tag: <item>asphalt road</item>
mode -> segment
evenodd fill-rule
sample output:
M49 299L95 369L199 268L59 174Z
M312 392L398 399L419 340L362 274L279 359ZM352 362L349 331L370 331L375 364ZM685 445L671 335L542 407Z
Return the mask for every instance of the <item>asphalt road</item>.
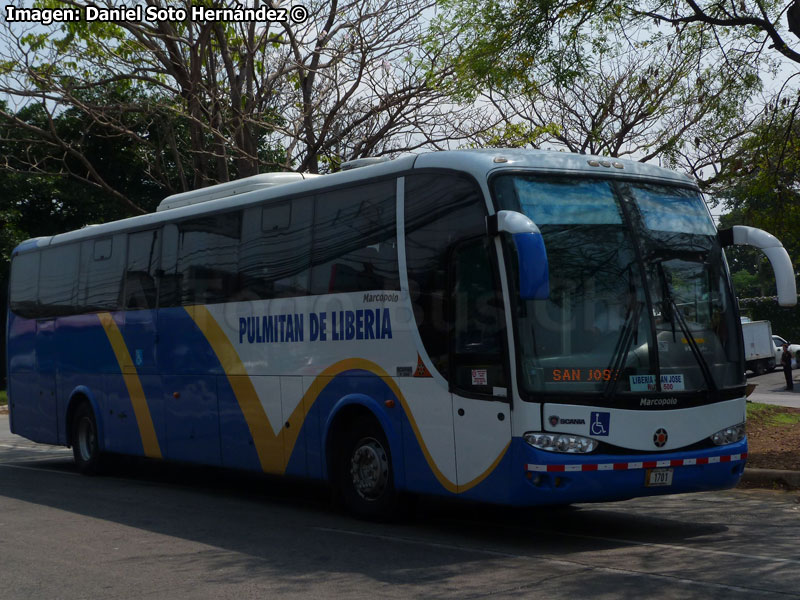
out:
M800 598L800 505L797 493L739 490L542 510L513 510L430 501L422 501L409 521L393 525L361 522L335 512L329 505L325 487L220 471L132 461L117 463L114 476L91 478L76 474L69 450L36 445L8 433L7 416L0 416L0 599L85 598L119 599L148 598L468 598L487 597L580 598Z
M789 392L785 390L786 383L783 371L779 368L772 372L757 376L748 372L748 383L757 385L754 391L748 398L754 401L796 408L800 408L800 369L793 370L794 390Z

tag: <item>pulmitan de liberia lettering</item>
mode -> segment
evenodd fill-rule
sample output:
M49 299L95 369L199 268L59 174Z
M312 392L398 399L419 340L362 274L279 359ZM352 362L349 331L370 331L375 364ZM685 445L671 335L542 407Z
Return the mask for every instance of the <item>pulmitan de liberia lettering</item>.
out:
M305 326L307 315L299 314L264 315L239 318L239 344L248 343L305 342L305 331L309 332L308 341L328 341L371 340L392 339L392 332L390 310L385 309L365 309L312 313L308 315L308 330Z

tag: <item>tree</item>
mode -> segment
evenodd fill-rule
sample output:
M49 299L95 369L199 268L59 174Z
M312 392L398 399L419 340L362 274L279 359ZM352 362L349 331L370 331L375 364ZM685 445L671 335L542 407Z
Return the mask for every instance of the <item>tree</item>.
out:
M39 143L32 145L26 128L0 122L0 152L6 167L0 174L3 193L0 197L0 289L4 289L8 279L10 253L16 245L28 238L51 235L80 228L91 223L98 223L122 218L130 214L128 205L110 201L102 190L87 186L77 177L65 177L59 169L66 168L80 174L80 165L58 147ZM98 176L119 186L133 201L149 210L153 210L165 192L144 176L146 157L139 152L140 148L131 143L120 143L116 137L94 122L86 121L82 112L70 109L62 112L51 121L41 105L30 105L13 114L16 120L33 128L52 127L60 139L81 150L82 155L95 162ZM3 292L0 310L4 314L7 295ZM8 111L8 107L0 104L0 109ZM35 174L31 172L31 165L37 170Z
M314 0L305 3L307 18L295 12L295 20L258 22L251 20L191 19L191 1L147 0L150 9L185 9L186 20L166 20L67 22L43 31L43 27L4 22L0 38L9 55L0 65L0 91L13 100L15 110L33 103L42 107L47 123L35 126L18 117L17 110L0 111L0 117L28 133L31 148L41 143L61 153L63 171L109 194L132 211L141 209L117 184L99 175L97 163L52 126L65 109L79 112L84 123L96 125L122 143L133 143L150 161L145 177L172 193L269 170L326 170L349 158L448 144L468 114L442 102L446 96L432 85L430 75L447 71L440 55L420 47L421 18L432 3L409 0ZM41 0L42 5L75 7L85 13L88 4L109 9L120 8L115 0L90 3L79 0ZM211 1L193 4L207 9L236 8L239 3ZM277 7L277 0L254 0L248 7ZM122 91L119 101L109 102L109 88ZM126 6L145 7L141 0ZM28 166L36 171L39 165L28 160ZM17 156L20 167L28 155Z
M719 69L716 63L718 44L711 32L699 29L678 37L617 3L542 0L531 5L513 0L492 2L479 7L461 0L444 2L447 12L435 27L459 40L459 56L453 56L457 76L448 82L450 91L458 97L469 96L469 83L486 87L485 98L505 121L493 137L515 145L552 146L578 152L631 158L642 161L658 160L667 167L682 168L709 185L716 175L714 170L729 145L747 131L752 117L745 104L760 87L757 67L746 60L730 61L729 69ZM714 173L703 180L701 175Z
M506 121L522 124L525 131L535 132L527 142L536 147L553 146L574 152L630 158L644 162L657 160L666 166L683 169L697 176L714 165L725 147L747 130L743 125L744 102L751 92L749 85L741 85L741 80L705 68L699 71L697 63L698 50L690 54L668 49L653 52L650 46L647 50L624 54L616 58L604 57L585 66L585 73L564 86L556 81L541 84L531 96L497 90L486 93L493 105Z
M754 131L734 147L725 167L725 176L719 180L716 190L730 214L726 220L729 224L742 224L763 228L772 233L782 241L795 265L800 264L800 114L800 94L793 103L786 98L780 103L772 105L755 126Z
M789 5L783 1L769 0L716 0L709 2L694 0L651 0L636 10L638 14L672 25L680 33L687 26L699 25L713 28L718 34L717 38L723 48L736 49L753 57L760 55L765 47L776 51L792 62L800 63L800 53L791 48L783 25Z

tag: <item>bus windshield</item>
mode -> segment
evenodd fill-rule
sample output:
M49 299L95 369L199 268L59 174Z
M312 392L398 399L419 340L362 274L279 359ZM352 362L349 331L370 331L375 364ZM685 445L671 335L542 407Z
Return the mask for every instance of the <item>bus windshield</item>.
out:
M740 392L745 382L735 310L722 251L716 237L716 229L697 190L661 184L568 177L511 174L495 177L492 188L499 209L517 210L529 216L540 228L548 254L551 292L548 300L518 300L515 314L520 378L523 391L535 396L558 395L560 401L591 402L614 406L620 398L635 394L639 406L651 393L677 404L675 397L693 392L711 400L726 390Z

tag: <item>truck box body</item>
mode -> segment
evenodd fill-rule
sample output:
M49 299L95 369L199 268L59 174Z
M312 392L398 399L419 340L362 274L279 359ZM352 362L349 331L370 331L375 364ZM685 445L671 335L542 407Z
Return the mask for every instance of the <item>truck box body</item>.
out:
M758 374L774 368L776 364L775 357L775 350L772 338L771 322L767 321L753 321L746 323L742 323L742 330L744 345L744 349L746 364L747 368Z

